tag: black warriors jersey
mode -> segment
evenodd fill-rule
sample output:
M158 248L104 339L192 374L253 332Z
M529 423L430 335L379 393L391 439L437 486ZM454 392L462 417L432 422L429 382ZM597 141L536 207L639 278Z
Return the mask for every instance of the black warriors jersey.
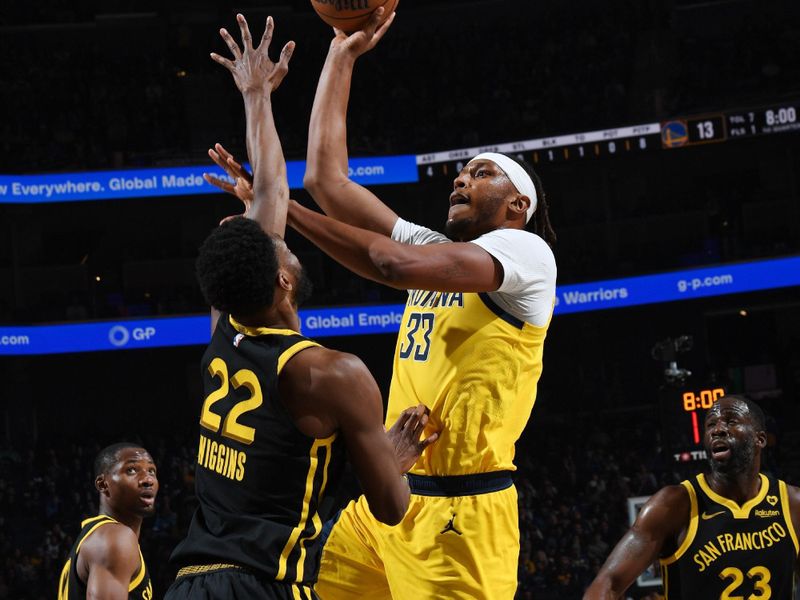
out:
M781 600L791 600L793 596L793 577L795 561L798 555L798 541L791 517L786 483L761 474L761 489L755 497L740 506L733 501L716 494L701 473L692 481L681 482L690 495L691 515L686 537L674 555L661 560L665 597L669 600L709 600L741 598Z
M194 515L186 538L174 551L171 560L178 567L201 565L234 565L248 569L271 580L310 585L316 580L321 549L319 541L323 520L318 509L326 490L339 475L345 454L336 434L326 439L315 439L301 434L280 398L278 379L284 365L299 352L318 344L291 330L245 327L226 315L222 315L202 360L201 368L205 397L200 414L200 434L196 470L196 494L199 505Z
M68 558L63 568L59 579L58 594L58 600L85 600L87 596L87 585L78 577L77 566L77 560L80 549L85 540L99 527L112 523L119 524L116 520L106 515L99 515L82 521L81 530L77 536ZM140 550L139 551L140 566L130 583L128 588L130 600L151 600L153 596L152 586L148 572Z

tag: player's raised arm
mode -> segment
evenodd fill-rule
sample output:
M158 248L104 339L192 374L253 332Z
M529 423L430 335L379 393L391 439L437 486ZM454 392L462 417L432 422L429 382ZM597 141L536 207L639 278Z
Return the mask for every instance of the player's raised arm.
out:
M237 17L242 39L242 49L224 28L220 30L220 34L233 55L233 60L212 53L211 58L228 69L244 99L247 128L246 137L248 154L253 171L252 190L254 199L249 207L245 201L246 216L259 222L265 232L283 237L285 233L287 203L289 198L289 189L286 174L286 166L279 137L274 123L271 101L271 93L279 87L288 70L288 64L294 48L294 42L288 42L282 50L278 62L271 61L268 52L274 28L272 16L267 18L265 30L258 46L254 48L251 34L246 19L239 13ZM215 150L220 157L221 150L219 145ZM224 156L226 163L231 156ZM229 191L235 193L232 187Z
M348 35L338 30L332 42L319 80L310 120L306 171L303 184L324 212L335 219L389 236L398 216L371 192L350 179L348 172L348 155L346 137L346 115L354 66L358 57L373 48L388 30L394 18L394 13L383 23L379 25L384 9L379 7L373 14L363 30Z
M129 586L141 565L138 543L135 533L127 526L120 524L110 524L98 529L94 534L87 538L80 551L78 569L85 569L88 573L86 578L87 600L126 600L129 596Z
M503 270L499 263L484 249L475 244L467 243L454 243L423 245L410 245L397 242L384 235L339 222L291 201L289 208L289 223L292 227L339 263L361 276L398 289L426 289L447 292L480 292L497 290L502 281Z
M623 597L624 593L641 573L642 573L664 552L666 544L673 544L680 534L688 525L690 516L690 498L684 486L668 486L659 491L645 504L634 523L613 550L585 594L582 600L615 600Z
M403 475L416 461L424 449L436 440L437 434L420 439L427 422L427 415L423 408L413 408L402 415L390 437L383 429L383 412L379 389L363 362L355 356L322 348L310 348L300 353L287 363L283 370L282 384L288 396L300 395L321 408L344 437L350 460L355 469L372 512L379 521L392 525L398 523L404 515L408 506L410 491Z

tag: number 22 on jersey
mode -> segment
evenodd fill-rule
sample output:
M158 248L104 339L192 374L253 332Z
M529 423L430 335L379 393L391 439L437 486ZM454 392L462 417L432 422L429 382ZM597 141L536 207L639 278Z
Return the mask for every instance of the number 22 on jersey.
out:
M213 432L219 432L221 427L221 435L248 445L253 443L255 436L255 429L237 422L240 416L256 409L263 404L263 397L260 384L256 375L252 370L242 369L229 378L227 364L220 358L214 358L209 365L208 370L213 378L220 377L220 386L208 395L203 404L200 421L201 426ZM212 411L212 406L216 403L229 395L231 384L235 390L245 388L249 393L248 397L236 403L227 414L223 423L221 415Z

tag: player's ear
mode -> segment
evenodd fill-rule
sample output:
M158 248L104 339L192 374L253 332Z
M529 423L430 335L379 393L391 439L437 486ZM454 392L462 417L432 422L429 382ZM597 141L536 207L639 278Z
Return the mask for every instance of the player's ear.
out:
M526 215L528 208L531 204L530 198L526 195L520 194L516 194L509 206L512 211L515 215L521 214Z
M108 484L103 473L95 478L95 487L101 494L108 495Z
M767 435L765 431L758 431L756 435L756 444L760 449L764 449L767 444Z
M293 286L287 274L283 269L279 269L277 276L277 284L284 290L288 292L292 290Z

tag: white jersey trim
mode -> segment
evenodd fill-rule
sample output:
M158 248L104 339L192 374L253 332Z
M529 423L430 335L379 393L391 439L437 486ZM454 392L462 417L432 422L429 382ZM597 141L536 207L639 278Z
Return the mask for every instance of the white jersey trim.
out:
M470 242L482 248L500 263L504 270L503 280L498 290L488 293L489 297L501 308L518 319L539 327L546 326L550 319L554 305L557 271L555 259L549 246L537 235L524 230L512 229L499 229L485 234ZM392 239L402 243L419 245L452 242L443 234L398 218L392 232Z

